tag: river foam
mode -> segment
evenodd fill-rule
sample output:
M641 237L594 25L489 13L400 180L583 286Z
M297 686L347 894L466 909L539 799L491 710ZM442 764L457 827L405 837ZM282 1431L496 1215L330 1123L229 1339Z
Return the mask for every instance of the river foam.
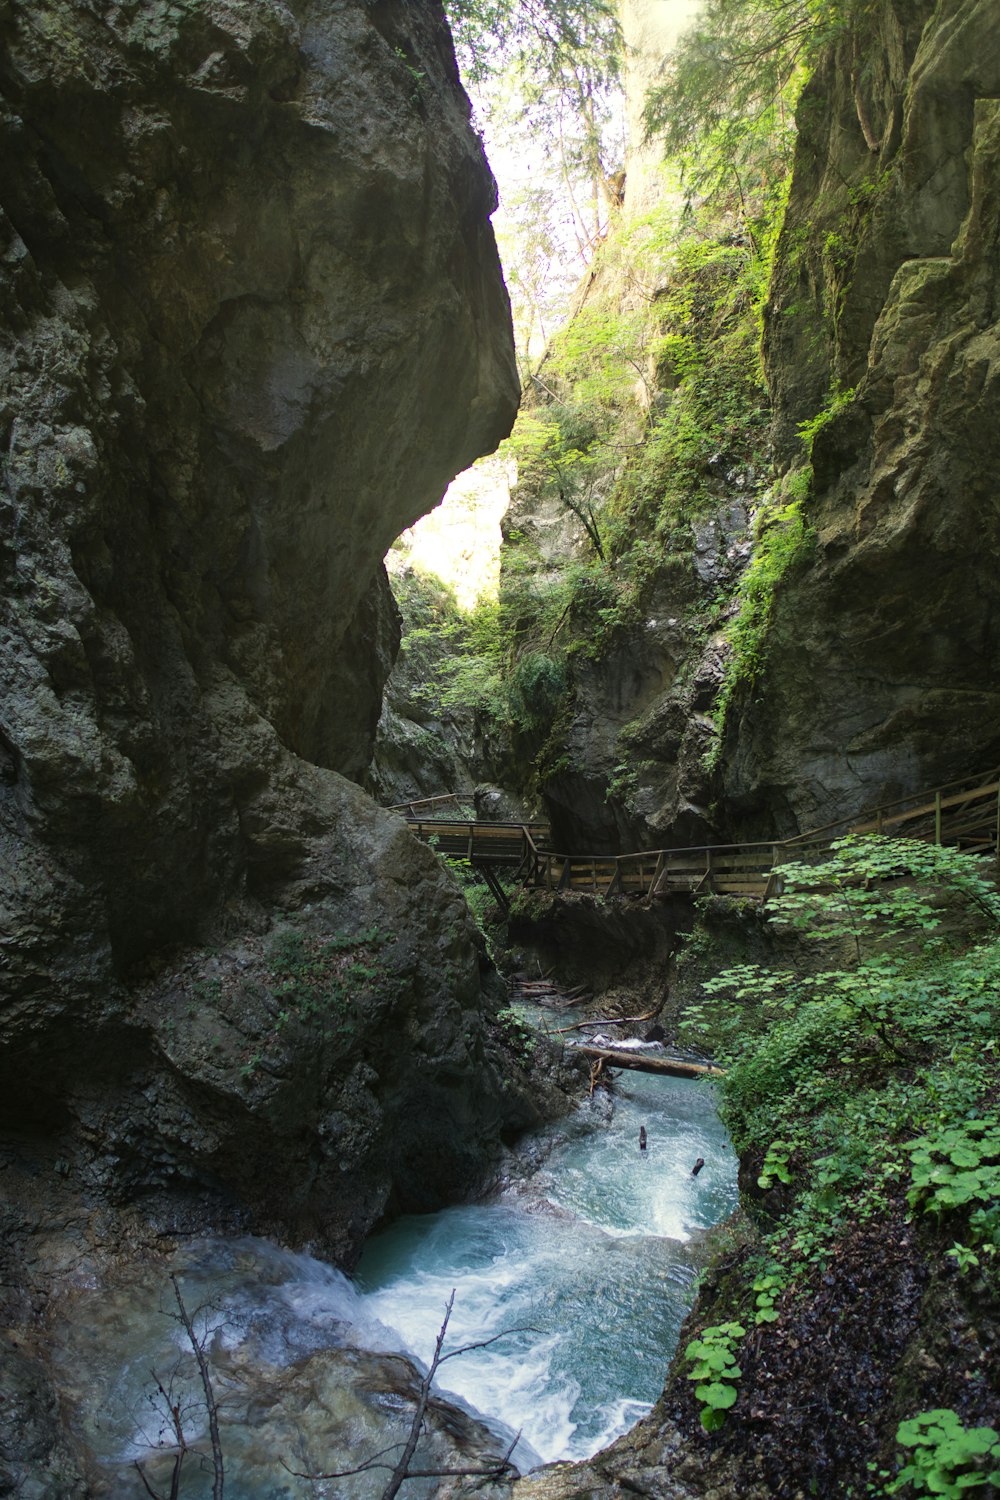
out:
M560 1123L559 1136L539 1168L496 1203L454 1208L432 1216L404 1219L370 1243L357 1274L373 1316L397 1330L403 1344L416 1358L429 1359L452 1288L456 1293L447 1347L502 1339L452 1360L442 1369L438 1384L524 1435L520 1462L587 1457L632 1425L657 1397L691 1297L695 1269L684 1242L728 1214L736 1200L736 1162L717 1117L709 1087L687 1081L634 1075L621 1079L612 1115L585 1104L571 1121ZM646 1125L647 1150L639 1150L639 1124ZM690 1170L700 1156L706 1164L696 1177Z
M596 1100L524 1149L516 1182L496 1201L401 1220L369 1243L355 1283L321 1260L257 1239L210 1239L188 1243L172 1264L210 1363L219 1404L228 1491L238 1500L265 1500L277 1491L299 1500L318 1495L378 1500L387 1476L381 1469L337 1481L327 1490L288 1472L344 1467L405 1439L419 1379L400 1352L427 1368L452 1289L456 1294L445 1353L469 1344L481 1346L443 1362L434 1387L439 1396L452 1395L462 1410L434 1407L419 1451L425 1467L488 1463L522 1433L515 1457L522 1470L558 1458L587 1456L633 1424L656 1398L692 1294L698 1233L725 1215L735 1201L736 1166L706 1085L633 1075L621 1079L613 1106ZM144 1500L137 1462L160 1494L167 1492L177 1447L171 1407L181 1411L186 1442L206 1446L205 1410L198 1371L183 1331L165 1266L151 1261L102 1286L77 1283L53 1325L54 1353L73 1426L92 1454L91 1491L96 1500ZM186 1462L182 1492L192 1500L209 1500L212 1466L194 1452ZM413 1497L434 1496L436 1480L410 1483ZM639 1124L646 1125L647 1151L638 1150ZM699 1155L706 1165L695 1178L690 1168Z

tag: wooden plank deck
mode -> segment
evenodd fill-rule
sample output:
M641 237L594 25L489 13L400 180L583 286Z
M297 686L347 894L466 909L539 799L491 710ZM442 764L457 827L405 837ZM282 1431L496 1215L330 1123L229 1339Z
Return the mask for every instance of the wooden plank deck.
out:
M674 848L619 855L564 854L545 848L551 832L545 823L493 822L417 814L416 808L450 800L444 797L406 805L408 821L415 832L448 856L468 859L473 865L516 868L520 882L530 888L592 893L603 898L714 894L766 898L774 888L774 869L782 863L823 855L836 838L849 834L881 833L979 851L1000 850L1000 771L996 770L917 794L865 812L859 821L833 824L784 841Z
M548 825L437 818L429 819L412 817L407 819L414 833L441 853L456 858L468 859L471 863L516 867L523 863L537 842L548 838Z

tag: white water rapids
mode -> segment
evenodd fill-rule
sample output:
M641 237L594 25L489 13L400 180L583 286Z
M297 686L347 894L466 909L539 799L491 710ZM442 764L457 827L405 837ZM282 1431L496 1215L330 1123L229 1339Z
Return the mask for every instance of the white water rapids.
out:
M333 1481L297 1480L288 1469L313 1473L347 1467L406 1434L414 1381L396 1350L427 1366L452 1288L456 1296L445 1350L515 1332L443 1364L434 1387L491 1428L443 1408L420 1451L426 1467L485 1463L519 1431L518 1466L591 1454L635 1422L657 1397L693 1290L697 1252L690 1240L729 1212L736 1200L736 1161L716 1114L709 1085L629 1073L618 1079L613 1108L596 1099L538 1137L519 1156L525 1175L494 1201L401 1220L370 1242L353 1282L315 1258L252 1239L199 1241L188 1246L176 1262L188 1307L207 1306L197 1327L211 1329L207 1345L221 1409L227 1500L260 1500L274 1496L378 1497L388 1475L384 1471ZM172 1293L160 1267L113 1286L79 1290L57 1345L74 1425L93 1455L91 1494L129 1500L145 1495L136 1461L164 1494L176 1446L168 1404L181 1404L186 1442L204 1444L206 1425L194 1361L172 1312ZM191 1500L211 1496L211 1468L191 1454L180 1493ZM443 1494L438 1481L408 1482L408 1496ZM648 1149L638 1149L639 1125L647 1127ZM690 1171L698 1156L706 1160L698 1177Z
M438 1383L518 1432L543 1461L588 1456L634 1423L659 1394L681 1323L690 1304L695 1270L684 1243L726 1215L735 1204L737 1163L716 1115L710 1089L688 1081L634 1074L619 1077L612 1119L595 1125L599 1111L587 1105L561 1127L542 1167L496 1204L457 1207L426 1218L404 1219L370 1243L357 1273L369 1308L381 1321L397 1329L410 1352L428 1358L451 1288L457 1291L449 1332L454 1345L478 1342L513 1326L532 1328L448 1363ZM648 1150L638 1149L639 1126L646 1124ZM697 1177L690 1170L699 1156L706 1162Z

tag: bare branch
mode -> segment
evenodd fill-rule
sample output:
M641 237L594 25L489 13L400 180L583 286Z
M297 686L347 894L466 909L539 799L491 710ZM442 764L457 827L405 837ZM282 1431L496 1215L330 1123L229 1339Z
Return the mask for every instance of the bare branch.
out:
M214 1476L212 1494L213 1500L223 1500L224 1468L218 1421L218 1411L204 1350L196 1335L181 1294L176 1275L171 1272L170 1279L173 1286L179 1310L180 1319L187 1335L196 1359L205 1397L213 1459Z
M511 1456L523 1433L519 1429L502 1456L492 1465L482 1468L460 1467L419 1470L409 1468L404 1478L471 1477L492 1478L499 1479L512 1467ZM389 1468L388 1464L378 1463L371 1459L362 1465L341 1471L331 1471L323 1473L316 1473L293 1470L282 1461L283 1466L290 1475L316 1481L349 1477L366 1472L374 1468ZM386 1449L379 1452L390 1451Z
M427 1470L408 1470L407 1478L441 1477L468 1477L501 1478L511 1466L511 1456L521 1437L521 1430L519 1430L502 1456L495 1465L481 1469L462 1468Z
M468 1477L499 1479L511 1468L511 1456L521 1436L519 1430L503 1455L495 1464L480 1468L461 1467L417 1470L410 1467L422 1431L432 1384L439 1366L450 1359L474 1350L487 1348L511 1333L540 1330L527 1326L506 1329L488 1339L469 1343L443 1355L442 1350L457 1291L452 1290L438 1334L431 1363L420 1385L415 1411L403 1451L379 1500L393 1500L407 1478ZM401 1445L397 1442L380 1450L362 1464L340 1471L311 1472L294 1470L282 1460L282 1466L293 1476L315 1481L346 1478L380 1468L390 1468L390 1463L381 1461L384 1456Z
M549 395L553 400L558 401L560 399L556 394L540 377L537 373L532 373L531 379Z
M519 1325L502 1331L488 1339L464 1345L442 1356L438 1362L438 1364L472 1351L489 1347L499 1340L515 1333L524 1332L533 1332L538 1333L542 1331L531 1325Z
M587 1020L565 1027L554 1029L547 1034L558 1035L577 1030L610 1026L639 1023L654 1019L658 1013L659 1007L639 1016L610 1018L602 1020Z
M161 1500L161 1498L149 1483L140 1463L136 1459L134 1466L141 1480L144 1487L153 1500Z
M388 1469L395 1466L372 1459L344 1470L336 1471L302 1471L294 1470L282 1459L282 1465L290 1475L313 1481L344 1478L359 1475L379 1468Z
M442 1358L441 1353L456 1294L454 1287L447 1303L445 1315L437 1337L434 1353L430 1366L421 1384L416 1408L410 1431L402 1456L380 1500L394 1500L407 1475L409 1465L417 1446L425 1415L431 1384Z

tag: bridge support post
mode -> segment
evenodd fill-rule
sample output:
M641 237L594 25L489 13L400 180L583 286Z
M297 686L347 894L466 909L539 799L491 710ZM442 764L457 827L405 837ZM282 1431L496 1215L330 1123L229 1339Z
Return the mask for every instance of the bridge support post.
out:
M510 905L507 893L495 871L488 865L480 863L473 866L482 878L499 906L505 915L509 915Z

